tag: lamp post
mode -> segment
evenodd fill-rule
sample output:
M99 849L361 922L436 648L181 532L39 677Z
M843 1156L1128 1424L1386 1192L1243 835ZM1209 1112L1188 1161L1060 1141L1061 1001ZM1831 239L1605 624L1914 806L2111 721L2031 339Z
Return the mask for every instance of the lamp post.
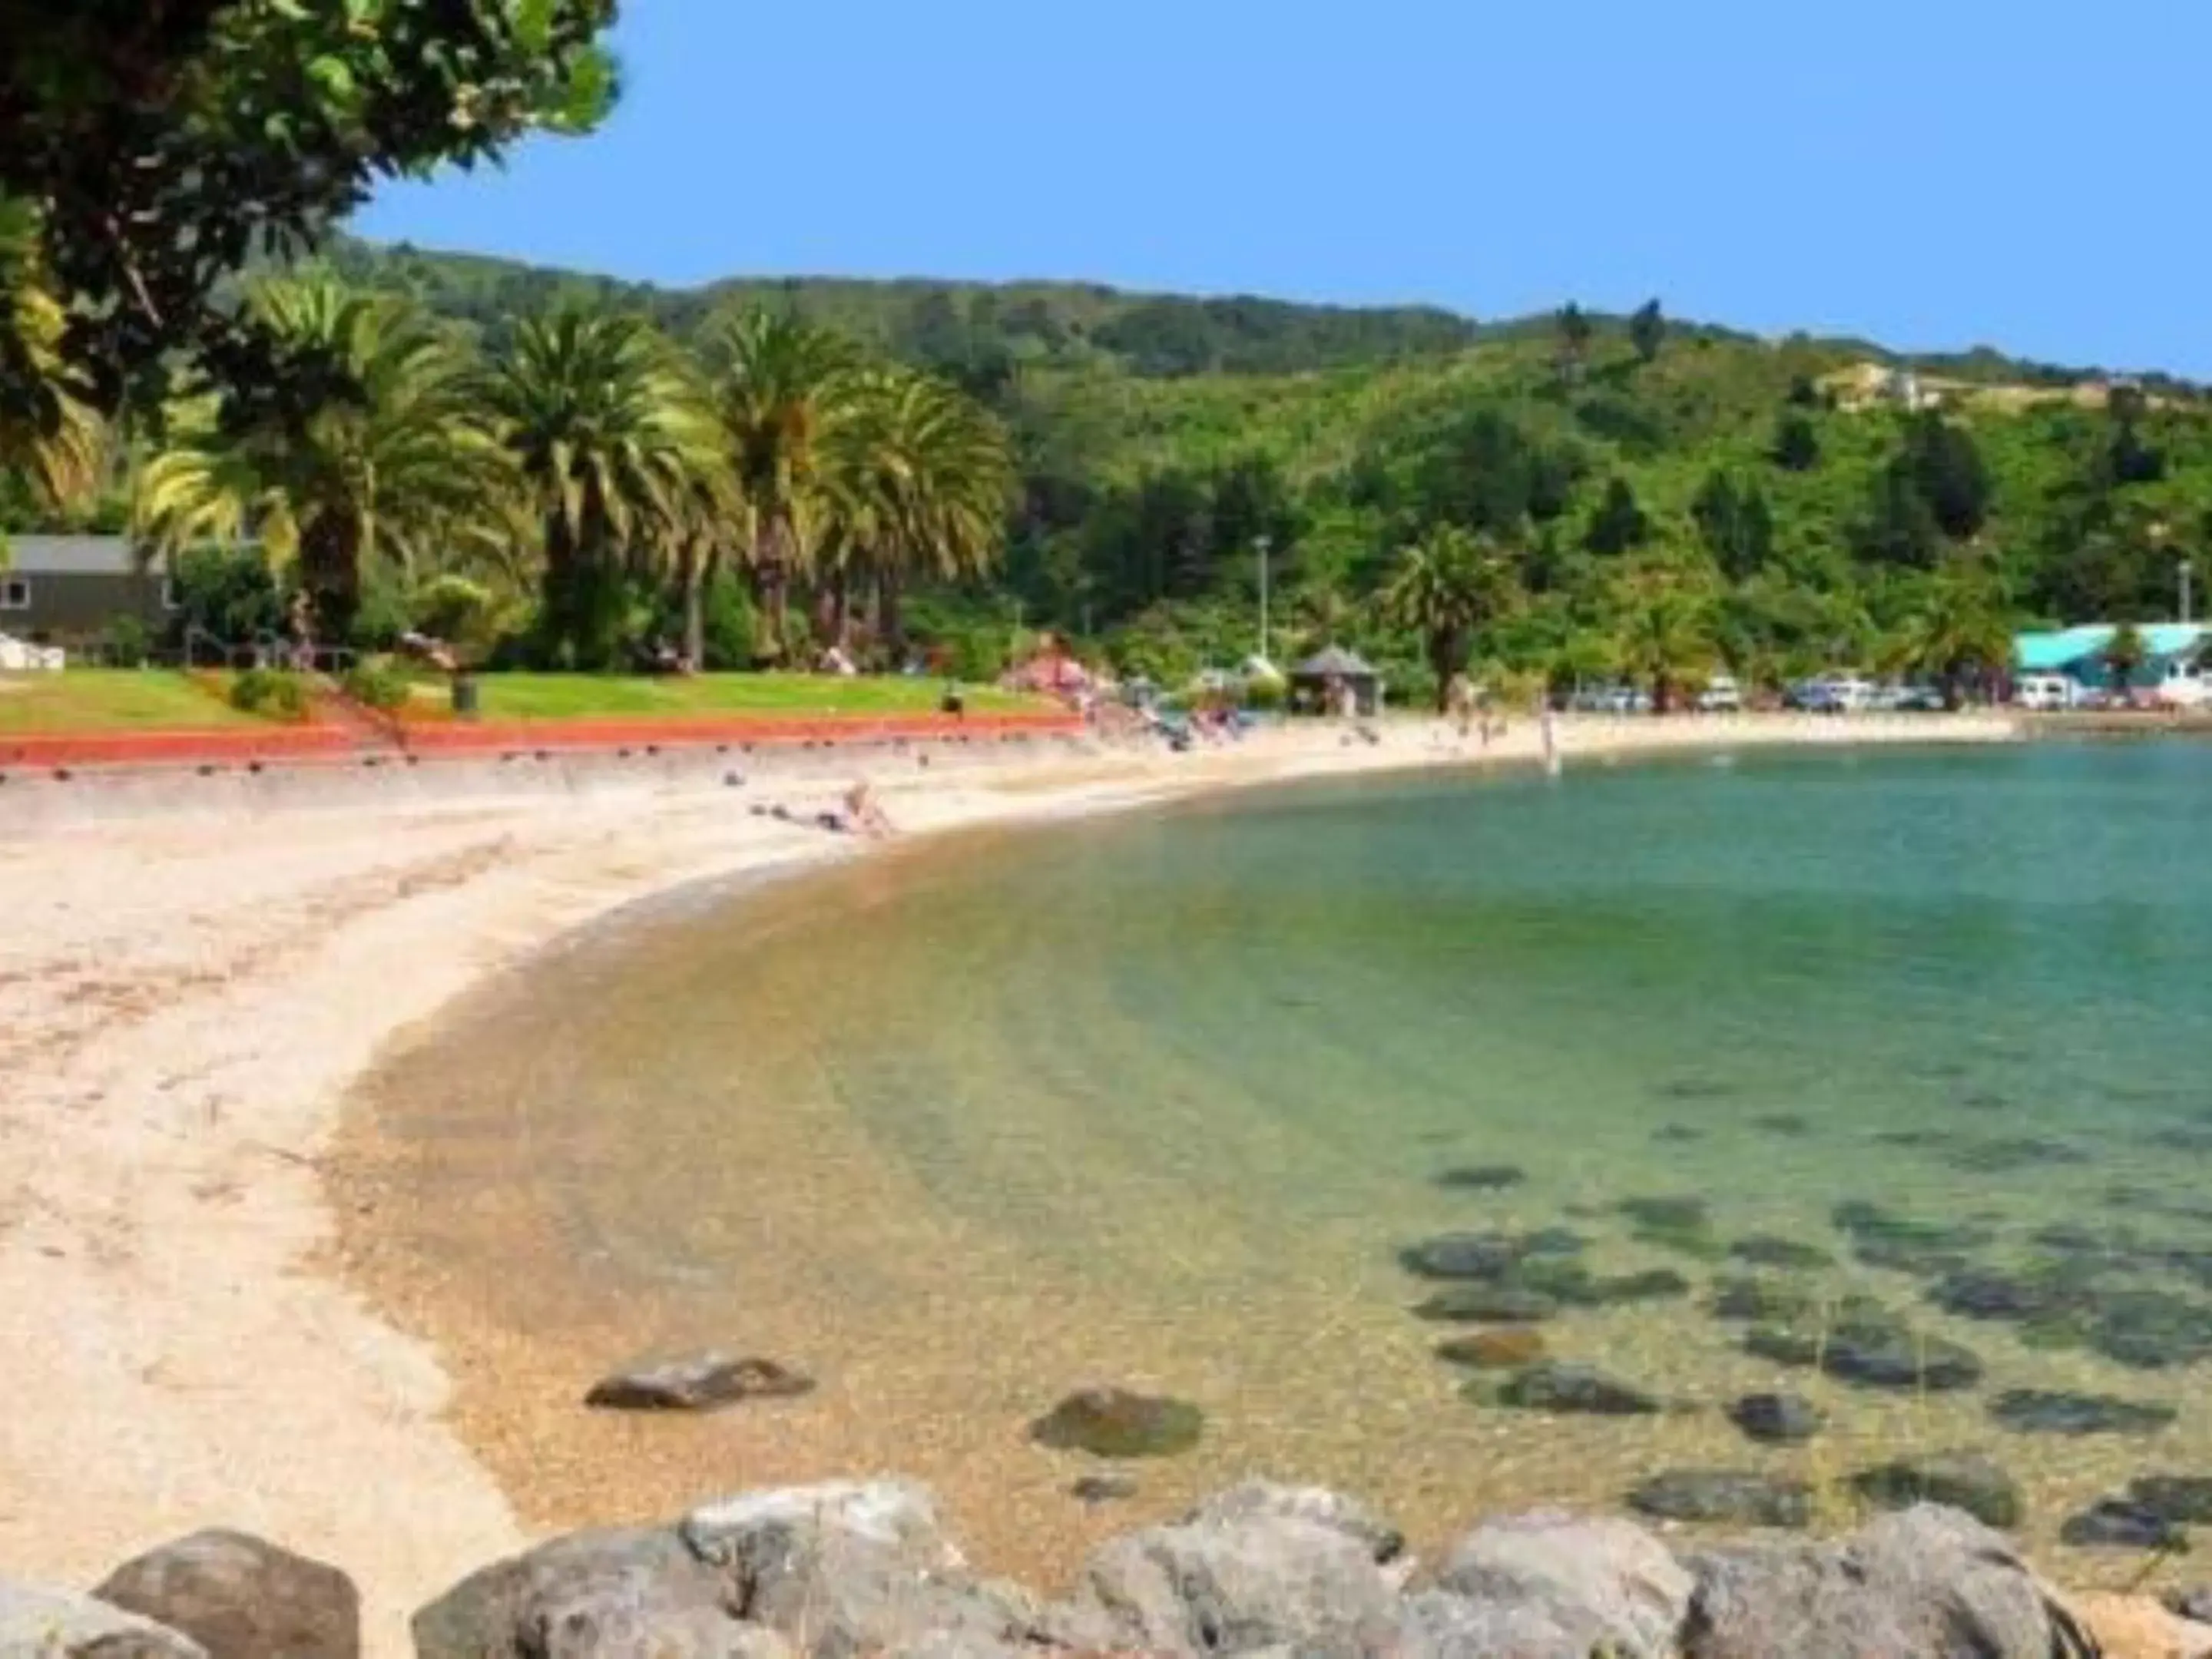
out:
M2193 568L2191 561L2185 558L2180 561L2179 568L2179 621L2185 625L2192 621L2192 585Z
M1260 657L1262 661L1271 664L1269 614L1269 556L1272 539L1266 534L1255 538L1255 544L1258 557L1259 583L1259 623Z

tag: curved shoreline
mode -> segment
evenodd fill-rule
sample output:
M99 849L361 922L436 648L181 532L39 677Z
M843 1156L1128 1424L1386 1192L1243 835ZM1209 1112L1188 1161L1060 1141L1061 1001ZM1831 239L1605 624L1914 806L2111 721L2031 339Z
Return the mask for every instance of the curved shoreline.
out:
M404 1615L463 1568L514 1548L522 1533L504 1497L443 1419L448 1384L428 1346L376 1318L328 1260L334 1221L318 1170L352 1085L388 1042L563 933L634 901L700 880L800 868L855 846L742 810L770 784L744 789L626 790L584 799L478 796L426 805L418 795L369 810L100 823L0 851L0 885L12 924L0 956L0 1293L24 1402L0 1433L0 1560L28 1577L86 1581L131 1551L206 1524L243 1525L349 1567L364 1585L370 1652L404 1652ZM809 808L858 771L872 774L892 818L915 835L1106 811L1271 781L1532 759L1535 736L1526 724L1484 755L1449 744L1430 722L1404 720L1373 746L1310 729L1218 750L1030 754L925 771L911 756L822 757L784 773L776 792ZM1569 761L1719 746L2002 740L2018 734L2008 719L1971 717L1842 723L1796 719L1565 723Z

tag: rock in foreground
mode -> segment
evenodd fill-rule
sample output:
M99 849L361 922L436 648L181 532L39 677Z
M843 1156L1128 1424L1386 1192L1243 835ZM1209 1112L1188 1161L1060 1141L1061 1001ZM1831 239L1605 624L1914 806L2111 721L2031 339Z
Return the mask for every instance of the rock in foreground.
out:
M1437 1639L1437 1650L1452 1654L1559 1654L1574 1657L1608 1650L1631 1659L1670 1654L1693 1586L1691 1576L1654 1537L1628 1522L1547 1514L1485 1522L1456 1543L1437 1580L1441 1595L1415 1613L1414 1627Z
M1203 1432L1204 1413L1196 1405L1170 1397L1144 1395L1117 1388L1092 1388L1073 1394L1030 1425L1030 1435L1038 1443L1058 1449L1079 1450L1108 1459L1172 1455L1188 1451L1197 1444Z
M87 1595L0 1582L0 1659L210 1659L204 1648L178 1632Z
M346 1573L240 1533L207 1530L148 1553L116 1569L93 1593L99 1600L189 1636L215 1659L358 1659L361 1646L359 1593Z
M772 1360L712 1352L674 1360L647 1361L600 1380L586 1395L586 1405L599 1408L647 1411L705 1411L750 1399L787 1398L805 1395L816 1386L811 1378Z
M1923 1506L1880 1519L1842 1543L1739 1548L1711 1552L1688 1563L1698 1582L1680 1635L1682 1659L2020 1659L2095 1654L2071 1618L1997 1535L1959 1512Z

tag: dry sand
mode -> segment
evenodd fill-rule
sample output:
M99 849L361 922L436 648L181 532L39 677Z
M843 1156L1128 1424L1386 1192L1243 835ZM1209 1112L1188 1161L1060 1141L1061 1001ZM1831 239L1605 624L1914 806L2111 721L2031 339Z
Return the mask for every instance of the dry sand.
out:
M899 827L914 832L1084 812L1281 778L1474 762L1485 757L1431 722L1406 720L1370 744L1318 726L1195 752L1034 750L991 764L923 769L912 756L811 759L817 776L756 780L749 788L613 789L585 799L489 795L431 804L421 782L384 807L351 797L343 809L85 822L0 845L0 1325L11 1371L9 1410L0 1419L0 1571L20 1578L84 1585L131 1552L205 1525L240 1526L344 1566L363 1586L371 1655L406 1653L405 1614L454 1578L524 1541L508 1501L444 1421L448 1387L432 1352L380 1322L319 1263L332 1226L318 1170L350 1083L386 1042L478 980L610 908L685 882L864 852L860 843L745 812L763 795L812 809L864 769ZM1975 717L1842 721L1755 718L1562 724L1568 762L1693 744L2003 738L2010 722ZM1524 720L1486 758L1528 760L1536 733Z

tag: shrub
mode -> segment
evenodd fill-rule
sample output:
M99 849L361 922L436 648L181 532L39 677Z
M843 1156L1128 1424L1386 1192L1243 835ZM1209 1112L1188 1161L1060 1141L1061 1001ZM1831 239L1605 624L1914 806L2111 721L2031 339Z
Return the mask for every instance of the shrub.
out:
M1007 662L1006 637L1002 629L979 627L967 631L952 641L950 665L953 677L965 683L980 685L994 684L1006 672Z
M474 653L489 647L497 631L496 605L493 595L486 586L457 574L447 574L433 578L413 592L409 602L411 627L464 653Z
M232 684L228 698L234 707L244 712L292 720L304 719L308 706L305 684L300 676L288 672L256 667L240 672Z
M1287 701L1289 687L1287 682L1279 677L1259 675L1246 679L1243 685L1243 699L1245 708L1255 711L1266 712L1280 710Z
M150 633L143 621L133 615L116 617L106 629L103 644L106 657L110 665L119 668L136 668L143 666L149 657L151 643Z
M387 661L363 661L349 669L342 683L347 696L367 707L388 713L406 706L411 696L411 681L403 671Z
M173 562L170 574L177 605L176 623L179 631L195 626L228 644L245 643L263 633L283 633L286 624L283 602L272 571L258 551L204 548L187 552Z

